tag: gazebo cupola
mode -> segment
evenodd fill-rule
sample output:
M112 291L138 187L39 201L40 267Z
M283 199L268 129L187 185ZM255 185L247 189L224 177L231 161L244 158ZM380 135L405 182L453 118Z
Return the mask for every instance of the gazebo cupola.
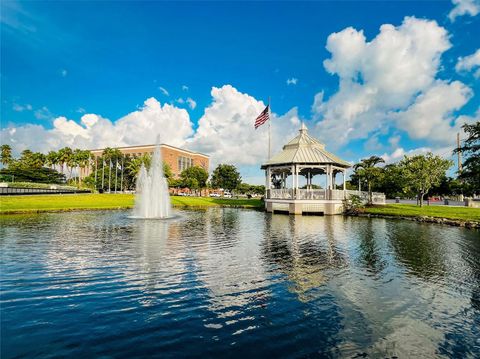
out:
M320 142L309 134L306 126L302 123L299 134L285 145L280 153L276 154L260 167L266 171L266 205L267 211L274 211L276 206L280 210L292 213L300 213L310 211L313 207L311 201L316 201L321 204L334 202L341 205L342 201L345 197L346 170L350 167L350 164L325 150L325 145ZM343 184L340 190L336 190L336 176L340 172L342 176ZM333 214L331 208L317 206L318 211L327 214ZM333 210L336 214L342 208ZM310 206L303 205L308 203Z

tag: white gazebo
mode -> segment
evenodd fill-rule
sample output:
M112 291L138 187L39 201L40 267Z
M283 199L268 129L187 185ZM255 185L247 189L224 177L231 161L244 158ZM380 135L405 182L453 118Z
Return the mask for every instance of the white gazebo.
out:
M303 123L298 135L284 146L282 151L271 158L260 167L266 171L266 185L265 208L267 212L287 212L291 214L315 213L328 215L333 214L339 214L343 212L343 200L352 192L359 193L355 191L346 191L346 170L352 165L325 150L325 145L309 135L306 127ZM337 184L337 174L341 174L342 183Z

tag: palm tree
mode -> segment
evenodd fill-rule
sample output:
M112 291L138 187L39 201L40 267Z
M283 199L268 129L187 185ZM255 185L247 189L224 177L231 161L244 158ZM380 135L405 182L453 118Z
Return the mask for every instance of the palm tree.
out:
M71 158L73 154L73 153L72 149L68 147L63 147L65 148L60 149L58 153L59 157L58 162L60 164L61 168L61 172L64 173L64 167L66 163L68 168L68 164L71 162Z
M8 166L13 160L12 154L12 150L10 146L6 144L2 145L1 146L1 158L0 160L3 165L7 165Z
M79 165L82 171L88 166L89 166L91 156L91 152L88 150L82 150L80 156L79 161ZM81 179L80 177L79 175L79 179Z
M47 155L46 156L46 163L49 167L50 165L52 169L55 169L55 167L59 162L59 156L57 152L53 151L49 151Z
M376 156L372 156L366 159L362 159L360 163L355 164L353 168L357 173L358 176L363 178L367 181L368 189L368 203L372 205L372 184L380 177L381 173L381 169L375 166L380 163L385 163L384 159L380 157Z
M46 161L46 157L43 153L37 152L33 153L32 152L31 158L30 165L35 168L40 168L44 166Z

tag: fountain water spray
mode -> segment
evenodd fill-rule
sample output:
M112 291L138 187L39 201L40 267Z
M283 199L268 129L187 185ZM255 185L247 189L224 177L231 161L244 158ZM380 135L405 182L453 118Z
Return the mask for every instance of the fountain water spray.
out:
M137 179L136 188L135 203L134 212L134 216L138 218L167 218L171 216L171 205L167 181L164 176L162 156L161 155L159 136L157 136L156 147L152 159L150 168L148 171L143 163Z

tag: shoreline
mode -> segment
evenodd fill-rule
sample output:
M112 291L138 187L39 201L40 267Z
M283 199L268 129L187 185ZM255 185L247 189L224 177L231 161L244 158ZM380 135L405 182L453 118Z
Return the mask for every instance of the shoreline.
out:
M441 217L419 216L407 216L372 213L350 213L342 215L350 217L376 218L415 221L415 222L424 223L445 225L470 229L480 229L480 222L467 220L452 219ZM123 210L132 209L134 206L115 206L117 207L93 208L74 208L52 209L13 210L0 212L0 216L5 216L23 214L59 213L64 212L77 212L92 211L115 210ZM263 211L263 207L256 207L258 206L232 204L232 205L223 204L213 205L194 205L172 204L172 208L189 209L227 208L250 209L250 210Z
M355 217L372 218L393 219L398 220L402 220L415 221L421 223L437 224L457 227L461 227L469 229L480 229L480 222L476 221L466 220L453 219L441 217L421 216L413 216L391 215L387 214L371 213L350 213L348 214L343 214L346 216Z
M93 211L114 210L123 210L132 209L134 206L117 206L113 207L91 208L83 207L85 208L65 208L57 209L53 208L43 209L35 209L13 210L0 211L0 216L6 216L20 214L33 214L50 213L73 212ZM187 209L197 209L220 208L230 208L249 209L258 211L263 210L263 207L259 207L248 205L241 205L235 204L229 205L225 204L211 205L194 205L172 204L172 208Z

